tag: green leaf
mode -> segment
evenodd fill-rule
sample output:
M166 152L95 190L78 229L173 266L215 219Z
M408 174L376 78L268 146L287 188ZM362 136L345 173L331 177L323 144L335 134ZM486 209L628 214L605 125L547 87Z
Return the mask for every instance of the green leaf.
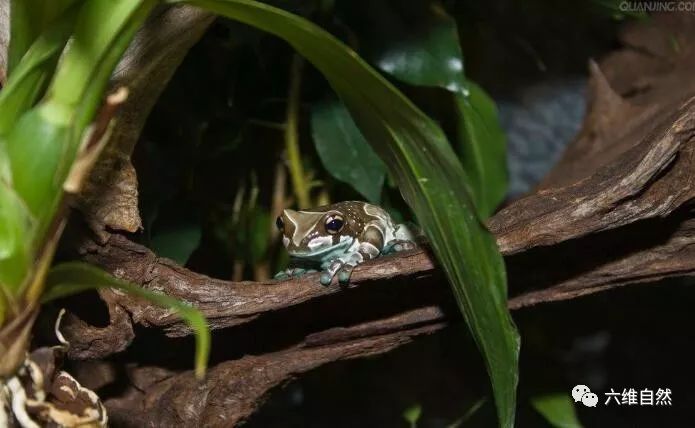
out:
M577 417L574 405L567 393L557 393L531 397L531 405L543 416L550 425L556 428L583 428Z
M7 137L7 152L12 174L12 183L17 193L22 199L29 212L45 226L50 221L62 193L62 184L67 175L67 167L72 163L68 157L72 154L69 146L65 143L69 127L69 119L63 116L64 112L55 111L45 104L41 104L25 113L17 122ZM52 119L58 116L62 117L56 121Z
M138 29L146 19L153 7L157 4L156 0L91 0L85 2L78 16L72 41L62 57L54 79L49 89L47 102L75 112L72 138L79 140L84 130L93 117L101 101L111 73Z
M422 409L421 405L417 404L406 409L403 413L403 417L408 423L411 428L415 428L420 418L422 413Z
M54 266L49 272L46 279L46 291L42 297L42 303L44 303L88 290L104 288L114 288L146 300L156 305L173 310L185 321L194 332L196 340L195 371L197 377L202 378L205 372L209 355L211 338L206 319L201 312L189 305L164 294L156 293L116 278L93 266L82 262L68 262Z
M0 135L5 135L16 123L19 117L30 108L43 93L44 89L53 73L55 66L72 31L78 8L74 6L58 19L53 22L36 40L24 55L9 77L7 84L0 93L0 109L3 113L0 117Z
M200 224L196 223L188 223L184 224L179 224L153 234L150 247L159 256L171 259L181 265L185 265L193 251L197 248L200 242L202 233Z
M472 81L468 81L468 94L454 94L456 106L459 114L456 147L465 170L470 177L473 196L481 218L488 218L503 200L506 194L508 178L506 164L506 140L504 132L501 128L495 103L479 86Z
M380 69L411 85L441 87L453 92L462 92L465 87L463 68L463 57L458 39L456 22L442 7L440 2L435 0L395 1L381 1L359 0L356 6L354 0L338 3L339 12L350 28L356 32L366 57Z
M111 72L135 33L156 3L152 0L123 0L116 2L109 0L92 0L83 4L75 18L74 32L68 48L62 53L57 70L46 95L40 103L22 114L4 138L9 168L12 172L11 183L17 194L36 221L28 239L34 250L38 248L62 198L64 181L67 177L88 124L92 119L100 103ZM40 44L43 34L33 46L45 47L36 51L36 56L25 55L27 71L34 65L39 66L42 59L50 58L55 55L54 47L59 46L67 27L72 27L70 10L59 19L66 21L66 28L61 21L56 21L59 37L47 39L45 45ZM24 80L18 79L16 85L27 84Z
M360 132L343 103L338 100L332 100L327 102L316 104L312 107L311 122L313 140L320 158L325 168L333 177L350 185L370 202L379 203L386 173L386 167Z
M479 214L483 219L488 218L505 197L507 189L506 150L504 133L501 128L495 104L479 86L465 79L463 68L463 57L459 42L456 21L446 13L438 1L426 0L416 0L405 4L386 1L360 3L363 9L355 9L352 3L346 5L349 25L356 30L369 57L381 70L409 84L444 88L453 94L458 120L457 151L471 182L470 191ZM359 16L352 16L349 11L355 14L359 10Z
M23 204L14 191L4 180L0 180L0 300L4 300L3 295L15 296L21 285L25 274L32 262L29 249L31 240L28 236L31 224L31 218L24 208Z
M29 48L42 33L60 16L69 8L76 3L76 0L11 0L10 43L8 55L8 75L12 74L14 67L18 64Z
M354 52L334 37L310 22L279 9L250 0L195 0L181 1L169 0L170 3L185 3L197 6L259 28L283 38L323 73L345 104L363 134L393 174L406 201L413 210L430 241L434 252L448 277L457 300L484 358L491 380L501 427L512 427L514 423L518 369L519 338L506 305L507 294L504 264L493 237L479 220L468 192L469 180L442 130L384 78L370 67Z
M474 402L464 415L454 421L445 428L457 428L461 427L478 412L487 401L488 400L484 397Z

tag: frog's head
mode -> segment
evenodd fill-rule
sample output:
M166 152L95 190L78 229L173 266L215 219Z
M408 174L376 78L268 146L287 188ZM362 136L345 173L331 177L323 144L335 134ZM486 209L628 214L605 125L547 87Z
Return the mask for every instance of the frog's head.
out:
M291 256L304 258L319 259L330 253L342 250L352 243L356 235L352 222L342 213L336 209L298 211L287 209L276 219L276 224L282 235L283 244Z

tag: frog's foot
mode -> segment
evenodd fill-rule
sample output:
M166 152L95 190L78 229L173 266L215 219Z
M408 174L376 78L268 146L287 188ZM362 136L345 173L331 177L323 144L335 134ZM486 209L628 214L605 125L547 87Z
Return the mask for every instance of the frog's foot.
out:
M416 244L412 241L406 240L393 239L387 243L382 251L382 254L390 254L399 252L409 250L416 248Z
M317 272L316 270L312 269L307 269L295 267L296 268L288 268L283 271L278 272L274 277L275 279L284 280L284 279L300 277L306 274Z
M344 264L340 269L337 274L338 274L338 278L339 284L344 286L345 285L349 284L350 279L352 272L355 267L355 265L348 264Z
M330 264L326 270L321 273L320 279L320 283L325 286L329 286L333 279L337 274L338 280L341 285L348 285L352 271L356 265L351 263L345 262L341 260L335 260Z

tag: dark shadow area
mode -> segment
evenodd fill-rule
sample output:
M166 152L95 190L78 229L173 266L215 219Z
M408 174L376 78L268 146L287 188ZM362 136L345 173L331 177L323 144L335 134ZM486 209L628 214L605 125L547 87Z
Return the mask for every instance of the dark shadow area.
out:
M550 286L581 275L586 272L600 267L612 261L619 260L633 253L666 243L678 229L679 225L693 217L690 208L682 209L666 218L654 218L633 223L626 226L567 241L548 247L538 247L505 258L509 281L510 296L516 296L525 291L545 289Z
M670 280L656 286L632 287L572 301L544 305L513 313L523 338L517 427L548 427L546 423L530 405L530 397L551 391L568 394L575 384L587 384L600 397L597 409L576 404L580 419L586 427L683 426L681 421L688 420L695 397L690 385L695 373L691 363L693 334L690 328L690 307L693 301L691 284L681 280ZM414 405L422 405L422 415L418 427L445 428L465 414L476 401L486 397L488 401L462 426L471 427L491 427L495 423L486 374L475 346L462 323L385 355L375 358L330 364L314 371L284 387L272 390L271 398L246 425L251 428L296 427L408 427L400 413ZM671 388L673 406L651 407L603 405L610 388L620 392L625 388Z

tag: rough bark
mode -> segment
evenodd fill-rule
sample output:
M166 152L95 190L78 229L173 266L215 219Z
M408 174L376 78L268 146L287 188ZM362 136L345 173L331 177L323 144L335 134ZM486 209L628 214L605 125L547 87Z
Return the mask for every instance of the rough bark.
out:
M625 48L592 65L588 111L582 130L559 162L535 192L507 206L488 222L506 259L511 284L509 305L512 309L544 302L573 298L622 285L651 281L671 276L692 275L695 267L695 221L690 211L693 190L695 116L695 14L658 15L649 22L629 26L621 36ZM104 236L81 245L82 257L123 278L193 303L208 316L216 338L237 346L222 351L204 384L195 384L191 372L147 366L130 372L131 389L105 402L115 419L125 425L230 425L244 419L259 406L269 389L297 375L327 362L385 352L421 334L430 333L460 318L443 276L425 250L381 258L356 268L350 288L320 287L314 275L282 282L231 282L212 279L180 267L119 235ZM170 338L191 335L188 329L169 312L112 291L101 292L111 311L111 324L102 330L75 322L66 324L64 332L73 345L72 358L103 357L129 346L134 323L163 330ZM270 329L273 340L260 345L250 338ZM100 335L109 335L109 341L97 339Z
M114 231L137 232L142 226L138 206L138 185L136 173L131 161L131 154L151 109L190 48L197 42L214 19L213 14L188 6L176 6L157 9L137 34L115 70L111 80L111 87L127 86L130 95L116 118L117 124L104 154L96 165L90 179L86 184L77 205L92 230L103 240L108 236L107 230Z

